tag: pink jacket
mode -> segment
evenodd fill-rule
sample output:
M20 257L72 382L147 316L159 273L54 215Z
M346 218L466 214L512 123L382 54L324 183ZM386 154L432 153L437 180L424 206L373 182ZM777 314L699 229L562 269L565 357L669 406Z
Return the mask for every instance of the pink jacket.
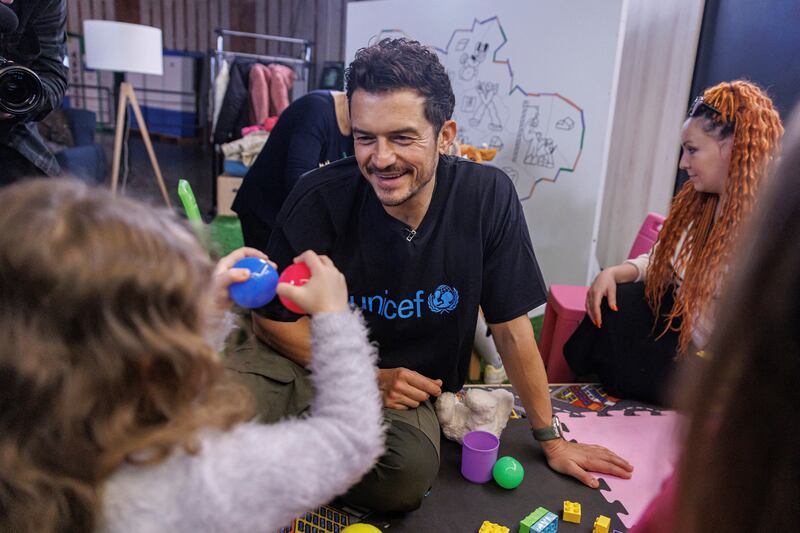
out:
M289 93L297 76L294 70L284 65L278 64L264 65L260 63L254 63L250 70L249 77L249 91L251 107L250 119L252 124L261 125L270 117L278 116L290 103Z
M676 510L676 503L677 487L676 474L674 473L664 481L661 487L661 491L650 503L637 523L629 531L629 533L674 533L674 518Z

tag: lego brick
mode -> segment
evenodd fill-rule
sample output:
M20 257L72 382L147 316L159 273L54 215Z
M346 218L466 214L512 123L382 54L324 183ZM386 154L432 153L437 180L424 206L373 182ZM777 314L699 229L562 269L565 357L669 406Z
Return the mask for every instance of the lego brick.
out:
M592 533L609 533L610 523L610 518L603 515L599 515L596 519L594 523Z
M530 533L556 533L558 526L558 516L551 512L548 512L530 527Z
M565 522L580 523L581 517L581 504L577 502L564 501L563 506L563 514L562 518Z
M509 528L498 524L492 523L488 521L484 521L480 528L478 533L509 533Z
M529 533L532 526L540 519L550 511L541 507L539 507L520 521L518 533Z

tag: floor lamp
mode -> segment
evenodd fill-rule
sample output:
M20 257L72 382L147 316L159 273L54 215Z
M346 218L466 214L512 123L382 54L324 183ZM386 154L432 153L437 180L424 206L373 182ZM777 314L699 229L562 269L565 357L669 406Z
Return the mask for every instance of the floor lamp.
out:
M163 75L163 55L162 32L159 28L113 21L95 20L85 20L83 24L85 55L85 63L88 68L118 72ZM132 85L127 82L122 82L119 88L119 97L117 110L112 169L111 189L115 193L118 185L123 138L129 104L135 116L153 169L166 204L172 206L142 112Z

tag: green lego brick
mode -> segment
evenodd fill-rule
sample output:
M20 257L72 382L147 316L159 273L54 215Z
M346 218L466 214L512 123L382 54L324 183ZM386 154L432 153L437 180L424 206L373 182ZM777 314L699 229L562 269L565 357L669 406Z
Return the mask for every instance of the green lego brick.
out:
M528 515L520 522L519 529L518 533L529 533L530 527L545 515L549 512L546 508L539 507Z

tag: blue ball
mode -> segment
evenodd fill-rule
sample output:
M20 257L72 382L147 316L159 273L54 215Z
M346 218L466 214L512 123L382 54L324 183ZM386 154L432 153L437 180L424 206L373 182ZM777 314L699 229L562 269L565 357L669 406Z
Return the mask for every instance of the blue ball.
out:
M274 298L278 281L278 273L269 263L259 258L247 257L236 262L233 268L245 268L251 271L249 279L243 282L231 284L229 288L230 297L239 306L252 309L264 306Z

